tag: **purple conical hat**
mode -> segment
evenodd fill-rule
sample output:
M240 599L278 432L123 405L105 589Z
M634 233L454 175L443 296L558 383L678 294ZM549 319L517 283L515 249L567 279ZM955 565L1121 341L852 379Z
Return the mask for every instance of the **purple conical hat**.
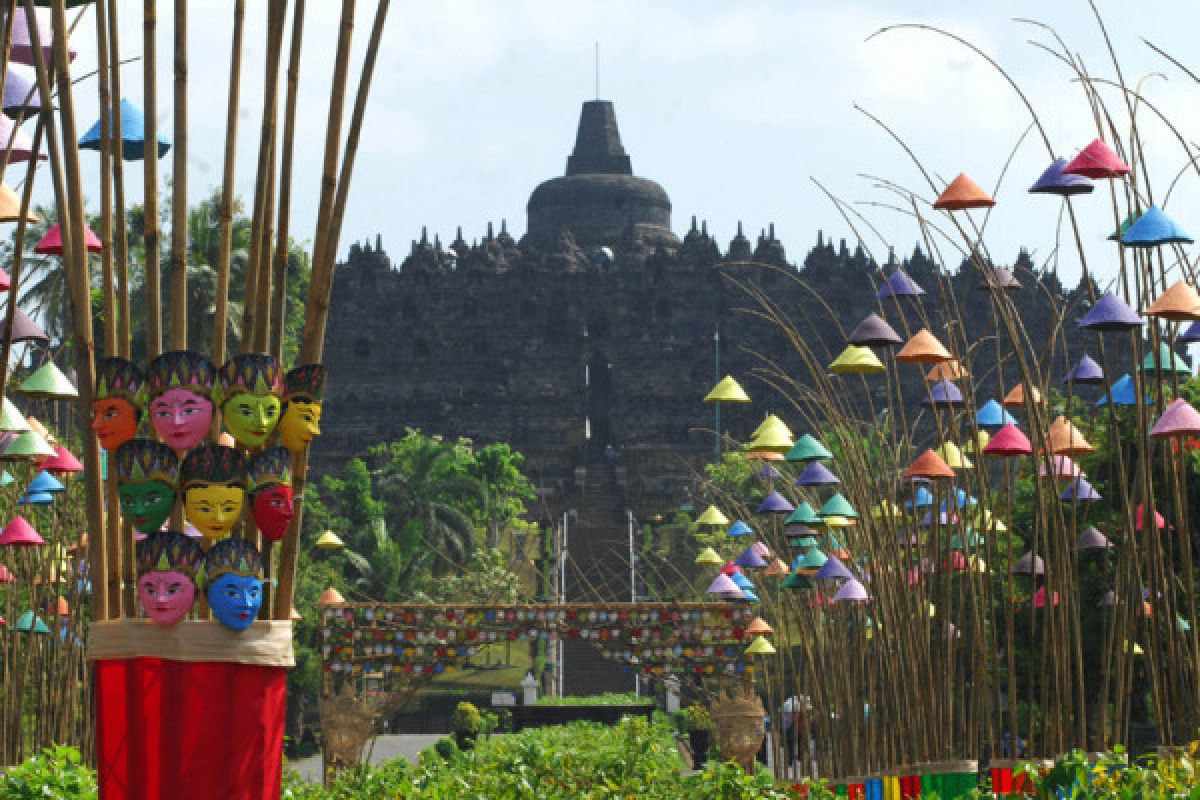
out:
M1112 607L1119 604L1118 597L1115 591L1110 589L1106 591L1098 605L1102 607Z
M791 513L795 508L781 495L773 490L764 500L757 510L757 513Z
M1151 437L1163 438L1200 435L1200 413L1182 398L1177 398L1167 406L1151 431Z
M856 577L836 556L829 556L821 568L813 575L813 579L830 580L835 579L852 580Z
M830 601L835 603L842 602L858 603L867 602L870 598L865 586L857 580L851 579L846 581Z
M742 552L735 561L736 565L742 568L747 568L758 569L766 567L767 563L759 553L755 547L751 546Z
M937 406L949 406L960 405L964 402L962 392L956 384L947 380L943 380L936 383L930 388L928 397L922 401L922 405Z
M1014 291L1019 290L1023 287L1011 271L1006 268L997 266L993 268L990 280L986 278L979 283L976 288L982 291L989 291L993 290L1004 291Z
M885 299L889 297L918 297L926 293L907 273L900 269L896 269L887 278L883 286L878 291L876 296L880 299Z
M795 483L796 487L831 485L839 485L841 480L820 462L814 461L808 464L798 477Z
M41 109L40 94L37 87L35 68L13 62L8 65L3 97L3 110L9 117L28 119L35 116Z
M887 322L876 313L871 313L859 323L847 338L848 343L858 346L888 347L902 344L903 340Z
M1028 551L1019 558L1012 568L1012 572L1016 574L1028 574L1039 575L1044 574L1044 560L1039 556L1035 556L1032 551Z
M1070 162L1064 158L1056 158L1046 169L1035 183L1028 191L1032 193L1052 194L1062 196L1068 196L1089 193L1094 190L1094 185L1091 180L1082 175L1070 174L1063 172Z
M1105 549L1111 547L1111 543L1099 530L1092 526L1088 526L1081 534L1076 548L1080 550L1095 549Z
M1066 381L1085 385L1102 384L1104 380L1103 368L1089 356L1084 354L1069 372Z
M1111 292L1107 292L1099 298L1089 311L1076 323L1081 327L1106 332L1117 332L1138 328L1144 325L1144 320L1128 305Z
M773 466L769 464L765 464L755 473L758 478L765 480L775 479L781 477L781 472Z
M1060 500L1064 502L1090 502L1102 500L1102 496L1095 490L1085 478L1081 476L1070 483L1060 496Z
M713 594L723 596L733 595L739 597L743 594L738 586L734 583L730 577L724 574L718 574L706 591L707 594Z
M1183 343L1200 342L1200 321L1194 321L1186 329L1177 336L1177 341Z

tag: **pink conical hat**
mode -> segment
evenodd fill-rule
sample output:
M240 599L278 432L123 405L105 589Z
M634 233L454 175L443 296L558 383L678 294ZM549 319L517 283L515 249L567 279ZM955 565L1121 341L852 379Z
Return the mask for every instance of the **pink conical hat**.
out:
M869 595L865 587L857 580L851 579L846 581L830 601L835 603L842 602L865 602L869 600Z
M60 225L56 223L47 232L34 249L35 253L46 255L63 255L63 245ZM85 243L87 251L91 253L99 253L103 251L103 244L90 228L85 226Z
M1200 434L1200 413L1182 398L1178 398L1169 404L1154 426L1151 432L1152 437L1163 438L1194 435Z
M0 534L0 546L42 546L46 543L33 527L21 515L16 515Z
M14 584L17 582L15 576L7 566L0 564L0 583L5 584Z
M992 435L982 452L986 455L1007 456L1027 455L1033 452L1029 440L1014 424L1009 423Z
M58 474L83 472L84 467L74 455L62 445L55 446L56 455L46 458L40 465L41 469Z
M1045 462L1040 462L1039 475L1042 478L1052 476L1057 479L1064 480L1077 478L1082 475L1080 468L1068 455L1055 455L1051 457L1049 470Z
M1100 139L1095 139L1072 160L1063 171L1067 174L1082 175L1091 179L1114 178L1129 174L1131 170L1110 146Z
M1034 594L1033 604L1035 608L1043 608L1046 604L1046 592L1045 587L1040 587ZM1055 607L1059 604L1059 595L1057 592L1053 592L1052 597L1053 598L1052 602Z

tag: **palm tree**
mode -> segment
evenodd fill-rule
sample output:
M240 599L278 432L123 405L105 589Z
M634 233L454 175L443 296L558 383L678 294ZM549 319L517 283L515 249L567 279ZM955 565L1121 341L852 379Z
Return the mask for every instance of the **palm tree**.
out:
M341 552L346 561L359 575L353 584L356 591L369 598L380 601L394 602L405 598L397 595L399 590L408 586L410 577L418 561L405 553L402 544L390 538L386 521L376 517L371 522L364 542L360 536L361 550L346 548Z
M475 531L470 514L462 509L483 505L487 499L482 481L451 468L459 460L453 444L434 439L422 439L403 459L394 458L374 474L380 497L386 504L385 514L391 528L398 531L406 529L415 532L414 541L408 543L415 561L429 556L434 575L443 575L451 569L461 567L467 563L476 547Z

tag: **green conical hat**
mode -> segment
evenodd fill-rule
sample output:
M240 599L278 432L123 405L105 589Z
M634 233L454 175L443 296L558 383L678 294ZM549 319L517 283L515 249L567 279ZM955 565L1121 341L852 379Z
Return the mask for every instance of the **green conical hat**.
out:
M281 368L277 359L268 353L248 353L235 356L219 369L216 391L213 396L215 403L222 405L240 394L250 394L259 396L280 395L282 388Z
M1159 344L1158 353L1151 352L1146 355L1142 362L1142 370L1150 372L1165 371L1190 376L1191 368L1187 361L1174 352L1166 342ZM1170 365L1164 368L1160 365Z
M818 542L816 538L806 534L805 536L789 537L788 542L788 546L805 550L817 546Z
M64 398L78 398L78 391L74 386L52 361L48 361L29 376L17 387L17 391L35 398L51 399Z
M5 432L14 432L18 433L22 432L29 431L30 427L25 417L6 396L3 400L3 409L0 413L0 431Z
M204 553L193 539L178 531L163 531L149 534L146 538L136 543L136 557L137 573L139 577L151 572L177 571L186 575L194 581L204 558Z
M124 358L110 356L96 360L96 377L94 401L118 398L128 400L139 412L144 410L146 402L146 375L138 365Z
M786 460L793 462L800 462L832 458L830 451L818 440L810 434L806 433L798 439L793 447L786 455Z
M147 396L151 400L171 389L178 388L186 389L207 398L212 399L216 383L217 371L211 361L202 355L188 351L171 351L162 354L151 361L147 368L146 377Z
M808 502L806 501L800 503L785 521L785 525L800 524L808 526L818 525L822 522L822 518Z
M15 480L7 470L2 470L0 473L0 488L2 488L12 484Z
M150 439L133 439L119 446L114 453L114 468L117 484L160 481L174 488L179 487L180 464L179 459L175 452L167 445Z
M252 493L280 484L291 485L291 453L284 447L275 447L264 451L250 461L248 472L248 491Z
M186 489L195 484L231 484L240 486L244 489L247 484L247 462L241 452L233 448L221 445L206 443L190 451L183 460L181 468L181 488Z
M225 574L233 574L245 577L263 578L263 564L259 552L249 540L239 537L229 537L213 545L204 556L197 578L197 584L205 589Z
M839 516L856 519L858 516L857 512L841 493L835 493L823 506L819 512L822 517Z
M819 569L829 559L820 549L814 548L803 554L796 566L801 569Z
M0 460L11 461L38 459L45 457L57 455L56 451L49 445L43 437L31 430L17 433L0 456Z
M799 573L793 572L788 575L781 583L781 587L795 590L812 588L813 586L811 579Z
M318 403L323 402L325 393L327 374L325 367L320 364L306 364L296 366L285 374L283 394L285 400L291 399L306 400Z

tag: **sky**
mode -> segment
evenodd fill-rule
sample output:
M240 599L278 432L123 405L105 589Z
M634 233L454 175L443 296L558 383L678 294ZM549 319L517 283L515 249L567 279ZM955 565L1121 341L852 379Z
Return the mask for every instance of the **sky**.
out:
M1025 246L1040 265L1054 259L1060 202L1025 192L1050 159L1036 132L1017 146L1031 119L1018 97L996 70L966 48L929 31L899 30L867 39L882 27L906 22L935 25L965 37L1005 67L1030 98L1046 127L1054 154L1070 157L1097 135L1083 93L1064 65L1030 41L1053 44L1050 32L1013 19L1031 17L1054 27L1095 77L1114 77L1103 37L1086 2L1013 0L984 3L862 0L816 3L797 0L569 0L394 1L367 113L340 249L379 233L392 259L401 261L423 226L449 243L460 224L468 242L505 218L514 236L525 231L525 202L537 183L563 173L582 102L597 95L612 101L635 173L662 183L673 201L673 228L681 235L696 214L724 246L741 220L751 238L772 222L791 259L801 259L818 233L854 240L854 234L816 182L869 219L878 235L862 227L866 246L878 256L910 253L920 234L910 217L886 207L899 197L880 186L880 178L933 197L907 154L855 105L875 115L907 143L940 185L963 171L995 194L998 204L987 221L986 242L997 261L1008 262ZM1146 98L1186 132L1200 124L1199 85L1143 44L1147 38L1188 63L1200 16L1195 2L1121 3L1097 0L1129 84L1141 82ZM232 0L189 4L189 198L199 199L221 180ZM300 240L312 240L339 3L309 1L301 76L293 233ZM237 191L251 198L261 102L265 3L248 4ZM1181 145L1143 108L1138 117L1153 183L1161 196L1186 161ZM1104 275L1115 259L1102 242L1114 223L1107 191L1078 202L1091 268ZM171 137L171 4L159 3L159 127ZM1199 230L1196 177L1188 174L1173 189L1165 208L1186 230ZM142 53L140 4L122 3L122 57L138 60ZM79 52L73 74L85 74L95 65L94 20L86 11L73 40ZM81 132L97 117L94 78L75 87ZM375 6L359 0L354 77ZM123 68L123 94L142 104L141 62ZM1080 275L1076 256L1066 252L1054 264L1069 285ZM1104 89L1122 128L1129 126L1118 91ZM95 157L84 154L88 185L98 184ZM127 182L141 186L138 166L132 164ZM159 168L164 177L171 172L169 155ZM1200 57L1187 65L1200 72Z

